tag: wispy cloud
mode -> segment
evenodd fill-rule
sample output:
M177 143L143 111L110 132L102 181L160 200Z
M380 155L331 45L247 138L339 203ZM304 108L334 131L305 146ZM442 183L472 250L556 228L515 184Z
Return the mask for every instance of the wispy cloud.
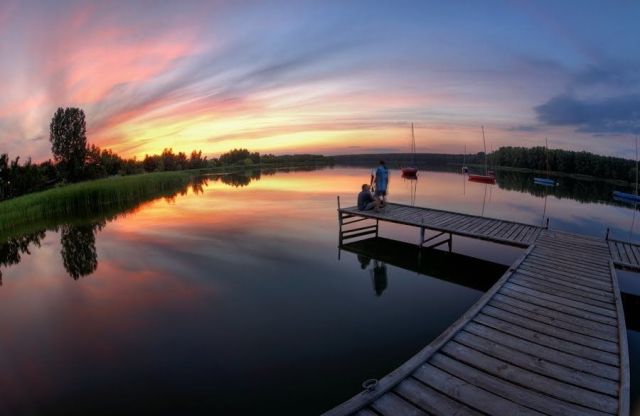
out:
M605 135L636 131L634 115L640 63L631 43L606 49L597 44L606 28L584 31L543 6L508 7L496 0L494 7L453 4L412 3L412 7L365 2L234 2L132 3L122 1L91 3L62 0L56 3L3 1L0 8L0 79L7 81L0 96L0 150L43 159L50 155L47 139L49 119L58 106L80 106L87 112L89 140L127 155L142 155L171 147L180 151L201 148L210 155L240 144L261 150L289 152L314 150L338 153L352 146L405 150L408 121L423 125L418 141L423 150L459 151L465 141L476 142L477 125L486 124L502 144L520 144L525 136L535 140L560 126L574 129L577 133L563 141L568 147L595 133ZM608 7L584 8L586 21L600 22L601 13L612 13ZM626 21L630 10L622 10L618 17L629 33L640 36L636 25Z

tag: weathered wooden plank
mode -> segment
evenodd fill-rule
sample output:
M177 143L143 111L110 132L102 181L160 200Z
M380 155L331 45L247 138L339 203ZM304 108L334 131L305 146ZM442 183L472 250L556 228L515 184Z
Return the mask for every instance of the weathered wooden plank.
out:
M633 252L636 259L636 264L640 264L640 248L637 246L633 244L628 244L629 247Z
M512 224L509 228L506 233L506 238L511 239L513 234L517 232L522 226L519 224Z
M468 225L474 222L476 219L472 217L464 217L462 218L454 224L456 226L454 227L456 230L460 230L467 225Z
M424 384L413 377L408 377L394 389L394 392L408 401L431 414L444 416L455 415L481 416L481 413L461 403L456 401Z
M576 261L566 260L556 255L550 256L539 253L537 249L531 256L532 260L541 261L548 263L565 267L573 271L584 273L597 274L605 273L608 271L605 266L606 263L602 262L600 265L590 264L583 264Z
M486 236L491 236L494 230L495 230L503 224L503 223L499 221L495 221L491 226L486 228L482 233Z
M536 227L528 227L528 229L522 238L522 241L528 241L526 242L533 241L534 234L536 233L537 229Z
M601 265L607 262L610 256L608 252L604 252L600 255L595 255L585 254L580 251L573 250L575 251L558 250L545 244L536 246L536 252L542 254L559 258L575 262L580 262L583 264Z
M506 332L542 345L579 356L610 365L619 366L619 355L591 348L578 344L560 339L537 332L484 314L477 314L474 321L501 331Z
M569 298L574 296L580 299L588 299L596 303L594 305L613 309L613 300L612 293L602 290L598 293L592 289L588 290L575 283L571 286L572 282L568 282L557 279L542 278L518 271L517 275L512 280L512 282L526 282L538 288L544 288L546 291L551 290L563 297L565 293Z
M630 264L638 264L638 260L635 256L632 250L630 245L626 243L618 243L621 244L624 249Z
M558 287L551 284L546 284L519 276L511 279L510 283L525 287L562 298L576 301L606 309L615 310L614 305L610 302L604 302L598 299L594 299L590 296L585 296L574 289Z
M462 226L457 230L461 231L467 231L478 225L484 221L484 218L475 217L469 222Z
M359 411L354 415L357 416L379 416L377 413L371 410L367 409L364 409Z
M544 346L526 339L475 322L471 322L466 325L464 330L473 334L487 339L519 351L532 354L540 358L572 369L615 381L619 381L619 369L618 367L602 363Z
M537 240L540 245L549 246L554 246L558 248L564 249L568 249L570 251L575 250L576 245L580 245L580 250L584 253L592 253L596 255L599 255L605 247L605 245L600 246L587 245L580 242L573 241L569 241L564 239L557 239L551 238L542 234Z
M502 287L499 293L532 304L545 307L566 314L612 326L616 327L617 323L616 320L596 314L593 314L584 310L575 308L558 303L552 302L541 298L529 296L529 295L504 287Z
M617 328L613 326L578 317L527 302L522 301L518 299L503 295L498 293L493 298L491 302L498 302L506 304L524 311L532 318L541 319L549 318L552 322L565 324L579 328L583 327L595 334L609 340L617 340Z
M490 221L483 218L483 221L482 221L478 224L472 228L468 229L467 232L471 234L479 234L481 229L482 229L488 226Z
M618 347L617 342L608 341L549 325L532 319L526 318L502 309L487 305L482 311L482 313L492 317L536 332L540 334L544 334L550 336L597 350L618 354Z
M509 282L502 287L523 293L528 295L575 308L580 309L593 314L597 314L602 316L611 318L608 322L615 326L616 323L615 319L616 317L616 312L609 309L606 309L581 302L567 299L559 296L545 293L538 290L526 288Z
M543 237L548 238L554 240L562 240L580 244L586 246L593 246L602 247L604 244L604 240L601 238L589 236L582 234L574 234L567 232L563 231L551 230L545 230Z
M511 228L513 224L506 222L505 222L498 228L493 232L493 236L497 237L506 238L507 238L508 233Z
M609 256L607 251L603 250L600 256L591 255L587 258L582 258L575 254L573 254L576 249L570 251L570 250L557 249L543 245L538 247L534 256L547 260L552 260L570 265L573 268L584 268L590 270L598 270L599 273L606 268L607 261Z
M406 415L409 416L427 416L427 413L411 404L393 393L387 393L372 403L371 407L377 412L384 416Z
M621 262L621 260L615 242L609 241L609 247L610 253L615 263L616 262Z
M583 270L575 268L571 268L565 265L549 260L545 260L538 258L532 258L527 263L532 266L536 267L569 277L577 275L584 279L587 278L598 281L609 281L602 274L594 271Z
M543 277L549 279L565 282L573 283L607 293L611 293L612 289L611 283L604 280L597 280L581 277L576 275L572 276L567 276L563 274L554 273L544 269L541 269L531 264L525 264L518 268L518 273L526 273L534 275L537 277Z
M552 266L548 264L538 262L530 261L520 267L526 269L543 274L552 278L558 277L570 281L578 280L597 285L597 287L602 288L610 292L611 290L611 281L601 275L597 276L583 274L573 273L565 268L560 269L560 268Z
M489 234L490 236L494 236L501 235L505 230L509 228L511 224L503 222L499 224L499 226L492 230Z
M594 270L589 268L590 264L582 264L577 261L565 260L558 255L560 253L567 252L559 248L554 250L558 253L550 256L546 256L541 253L536 252L535 260L544 264L553 263L561 263L564 267L569 266L570 269L575 270L584 271L584 274L592 274L598 276L603 273L602 266L599 266L599 270ZM605 257L606 258L602 258L602 262L606 261L609 258Z
M416 370L414 376L422 382L454 399L466 404L468 406L489 414L500 415L541 415L541 413L515 403L491 392L477 387L430 364L425 364Z
M615 381L582 372L542 359L531 352L524 353L465 331L461 331L453 338L457 342L500 360L563 382L578 386L615 397L618 393L619 384Z
M449 361L451 367L455 367L456 360L468 366L460 371L468 373L475 371L468 368L469 364L493 376L506 381L510 384L506 392L511 399L518 397L518 393L536 391L544 394L530 395L523 402L528 406L544 412L553 412L557 414L573 414L577 413L590 414L598 414L589 410L590 408L599 412L614 413L617 409L617 400L610 396L558 381L507 363L483 353L453 341L444 346L442 351L454 359ZM487 377L478 371L475 381L480 384ZM437 355L430 361L435 364ZM569 405L569 403L577 404L582 407ZM463 377L462 374L455 373L459 377ZM561 400L552 400L553 397ZM519 389L517 385L524 387Z
M625 318L620 290L618 286L618 280L613 263L610 260L610 271L614 288L614 292L616 296L616 302L618 317L619 345L620 351L620 360L621 364L620 368L619 379L620 386L618 415L628 415L630 407L630 368L627 335Z
M488 305L492 306L496 308L510 312L517 315L549 325L575 332L580 334L594 337L617 344L618 339L616 334L611 334L610 330L611 326L605 326L606 331L597 331L592 328L579 325L562 320L552 318L545 315L532 313L527 309L518 308L508 303L502 302L494 298Z
M515 235L513 237L514 240L522 241L524 237L528 231L529 230L529 226L528 225L524 225L520 231Z
M540 274L533 273L527 270L520 268L518 270L518 275L525 276L530 279L540 282L547 282L559 286L567 288L578 289L586 293L596 296L604 302L613 302L614 300L613 294L607 290L591 288L591 287L572 281L562 279L554 278Z

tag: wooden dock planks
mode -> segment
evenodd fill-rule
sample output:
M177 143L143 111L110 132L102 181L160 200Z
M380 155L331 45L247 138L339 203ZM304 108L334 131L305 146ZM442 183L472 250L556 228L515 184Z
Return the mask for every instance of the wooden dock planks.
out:
M380 212L370 211L360 211L355 207L343 208L338 211L345 214L413 226L422 227L432 230L475 238L522 247L528 247L535 239L542 228L538 226L509 221L427 208L388 203Z
M527 229L521 224L495 224L496 220L484 221L464 218L467 232L481 233L486 230L495 235L524 235L523 240L533 243L505 274L472 308L435 340L403 365L382 379L374 391L361 393L324 414L328 416L358 414L393 415L416 414L468 414L627 415L629 410L629 362L623 311L613 263L617 259L632 260L627 249L613 241L617 256L613 253L612 242L543 229ZM456 230L455 218L441 219L441 226Z
M615 265L623 269L634 271L640 271L640 245L622 241L609 239L607 242L611 257Z

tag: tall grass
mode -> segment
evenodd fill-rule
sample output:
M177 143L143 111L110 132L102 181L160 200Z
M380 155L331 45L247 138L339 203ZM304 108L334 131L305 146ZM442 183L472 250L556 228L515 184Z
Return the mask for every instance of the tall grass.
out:
M103 213L111 213L118 209L130 209L140 202L158 197L169 195L187 187L193 176L193 172L185 172L179 171L154 173L108 178L74 184L26 195L6 201L0 203L0 237L5 237L17 230L36 228L46 228L53 223L59 223L60 218L72 219L78 217L94 216Z

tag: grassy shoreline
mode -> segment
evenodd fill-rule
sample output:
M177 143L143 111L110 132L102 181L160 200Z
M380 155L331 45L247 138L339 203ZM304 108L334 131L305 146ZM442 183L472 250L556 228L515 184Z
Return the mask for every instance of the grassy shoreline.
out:
M143 202L174 194L187 187L196 177L209 174L220 174L235 173L253 169L282 169L312 166L312 164L258 164L249 166L241 165L164 172L145 173L134 175L116 176L66 185L24 195L0 202L0 239L7 238L22 232L54 228L61 223L72 222L78 217L89 217L112 216L132 209Z
M125 206L134 201L140 201L164 194L188 185L194 174L180 171L113 177L71 184L25 195L5 201L0 203L0 235L4 235L14 229L22 228L27 225L37 224L40 228L51 225L49 219L56 218L69 218L103 212L111 207Z

